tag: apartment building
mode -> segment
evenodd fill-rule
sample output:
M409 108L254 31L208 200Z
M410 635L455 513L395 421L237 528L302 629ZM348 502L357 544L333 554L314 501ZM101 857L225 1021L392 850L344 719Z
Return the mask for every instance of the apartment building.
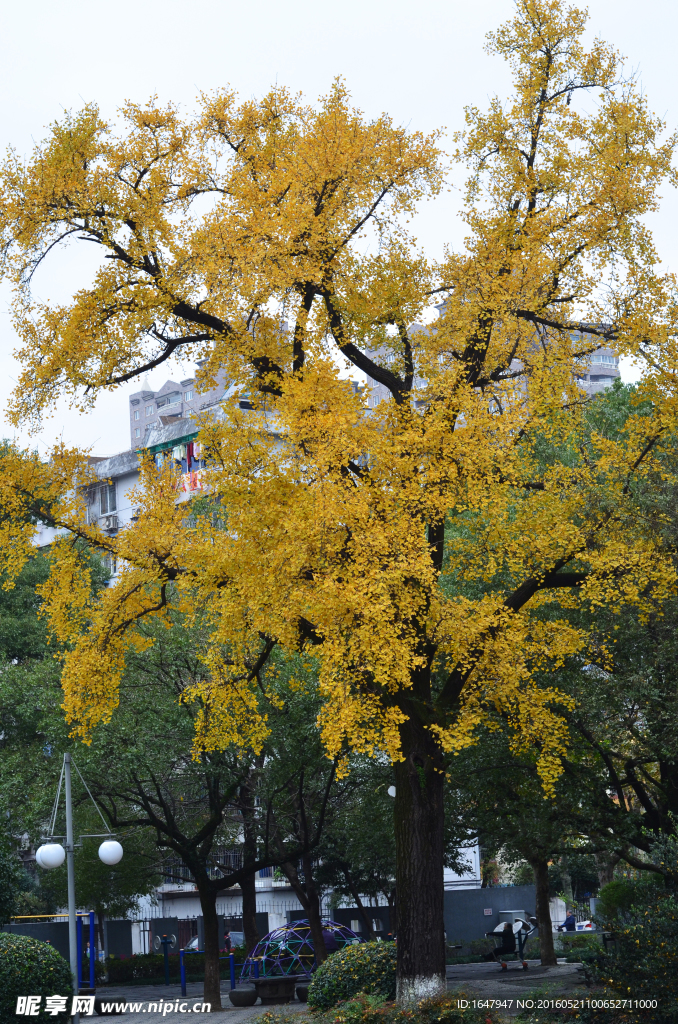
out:
M613 349L607 346L602 346L594 352L578 361L575 377L578 384L587 396L593 396L604 391L613 384L616 379L620 377L619 360ZM366 389L366 399L368 408L376 408L381 402L390 398L390 393L384 385L368 378ZM381 348L373 357L383 365L389 366L395 362L393 353ZM409 332L416 346L416 333L428 333L431 328L420 323L410 325ZM581 333L573 332L573 341L581 342ZM511 368L517 368L521 365L515 360L511 363ZM421 381L415 377L414 388L421 386ZM445 304L440 304L437 308L441 314ZM425 402L417 402L417 406L423 406Z
M223 373L218 375L214 387L201 390L194 377L178 382L171 380L166 381L158 391L152 391L145 379L140 390L131 394L129 401L130 448L148 447L148 438L151 432L169 425L178 420L194 417L208 409L214 408L225 396L228 386Z
M620 378L619 359L611 347L602 347L581 361L582 366L581 375L577 375L578 382L584 391L591 396L600 393L613 385L615 380Z

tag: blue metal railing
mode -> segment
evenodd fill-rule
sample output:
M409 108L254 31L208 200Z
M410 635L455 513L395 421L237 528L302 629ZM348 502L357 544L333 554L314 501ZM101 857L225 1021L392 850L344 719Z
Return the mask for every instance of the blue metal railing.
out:
M96 954L95 931L95 916L93 910L86 914L77 914L77 956L78 978L78 988L83 987L83 918L89 917L89 944L90 948L89 955L89 987L95 989L95 968Z

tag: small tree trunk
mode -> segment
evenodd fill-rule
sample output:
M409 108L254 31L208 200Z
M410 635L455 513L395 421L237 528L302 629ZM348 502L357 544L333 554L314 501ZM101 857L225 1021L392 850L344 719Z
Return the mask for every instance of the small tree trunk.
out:
M619 862L620 858L618 854L601 851L595 854L596 867L599 881L600 888L613 880L615 865Z
M342 869L349 889L356 903L356 906L365 926L368 935L371 941L374 941L376 937L372 925L372 921L363 904L356 886L350 873L350 869L344 865Z
M259 937L256 919L256 894L255 873L252 873L241 881L242 901L242 918L246 949L248 954L253 950L259 941Z
M567 857L563 855L560 859L560 871L563 884L563 890L566 898L566 902L570 904L574 903L574 895L571 876Z
M396 855L397 915L397 1000L403 1004L435 996L446 991L443 898L443 806L444 772L440 751L431 733L419 725L414 714L401 727L401 749L406 759L394 765L396 790L394 816Z
M105 954L105 942L104 919L104 913L100 912L97 915L97 928L99 939L99 949Z
M283 863L281 867L308 916L310 930L313 941L316 963L321 964L327 957L327 953L323 931L320 910L320 900L313 879L310 854L303 858L304 872L304 885L300 881L296 867L290 862Z
M242 917L246 948L248 955L260 941L256 922L256 888L255 871L241 881L242 901ZM257 842L256 823L254 817L254 800L250 785L241 787L241 810L243 821L243 848L244 866L255 863L257 858Z
M557 960L554 948L552 925L549 902L548 861L544 858L530 858L530 864L534 874L536 894L536 915L539 933L541 963L545 966L553 966L557 964Z
M216 910L216 891L210 883L209 879L205 874L205 878L196 878L203 919L205 952L204 957L205 972L204 979L204 1001L210 1004L212 1012L222 1009L220 990L220 964L219 959L220 945L219 940L218 917Z

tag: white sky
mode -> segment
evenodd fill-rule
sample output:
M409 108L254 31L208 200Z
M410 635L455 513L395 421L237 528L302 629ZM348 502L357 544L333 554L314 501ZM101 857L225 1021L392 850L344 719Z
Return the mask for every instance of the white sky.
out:
M387 110L397 122L425 131L444 125L450 134L462 126L464 104L485 107L491 94L508 95L509 79L506 64L483 53L484 35L513 14L512 0L419 0L417 4L394 0L346 0L331 4L317 0L263 0L249 4L233 0L115 0L37 0L4 5L0 60L1 102L0 149L10 145L27 155L50 122L87 101L97 101L104 117L112 117L125 98L143 102L152 94L191 107L198 92L230 85L244 97L259 96L275 83L304 92L310 101L326 92L334 76L343 74L358 106L370 117ZM617 46L639 72L652 109L666 118L671 131L678 125L678 77L675 73L675 39L678 29L678 6L663 0L590 0L590 29ZM127 396L136 385L102 396L94 412L82 417L63 405L45 426L38 445L50 445L57 436L106 455L129 447ZM445 242L458 243L462 233L455 217L458 195L454 192L424 207L415 228L419 241L433 256L440 256ZM665 268L678 270L678 244L675 234L678 199L670 191L652 224ZM4 408L18 372L11 353L16 343L7 312L8 293L0 293L0 407ZM53 262L38 282L41 299L63 299L77 285L68 279L75 266ZM151 385L158 388L171 373L160 370L151 376ZM190 364L172 375L191 375ZM14 435L5 424L0 435ZM633 372L623 367L627 380Z

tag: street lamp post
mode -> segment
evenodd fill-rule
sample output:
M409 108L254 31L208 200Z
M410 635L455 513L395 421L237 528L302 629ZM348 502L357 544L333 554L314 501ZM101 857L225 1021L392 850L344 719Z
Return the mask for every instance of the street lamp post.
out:
M74 872L74 840L71 791L71 754L67 752L64 756L64 775L66 814L66 851L68 894L68 916L70 965L73 979L74 995L78 995L78 967L76 923L75 877Z
M48 843L40 846L36 853L36 862L45 869L58 868L63 862L65 853L67 864L68 902L69 953L74 996L79 995L79 976L74 861L75 844L73 822L71 779L71 767L74 767L87 793L95 807L107 831L103 833L80 836L80 841L84 838L103 838L98 851L101 862L112 867L119 862L123 854L122 845L115 839L78 768L72 760L70 753L65 753L62 770L51 818L48 827ZM66 832L64 847L54 840L65 838L54 835L62 782L65 790ZM90 974L92 977L93 959L95 951L90 941ZM72 1019L74 1024L79 1023L79 1014L75 1014Z

